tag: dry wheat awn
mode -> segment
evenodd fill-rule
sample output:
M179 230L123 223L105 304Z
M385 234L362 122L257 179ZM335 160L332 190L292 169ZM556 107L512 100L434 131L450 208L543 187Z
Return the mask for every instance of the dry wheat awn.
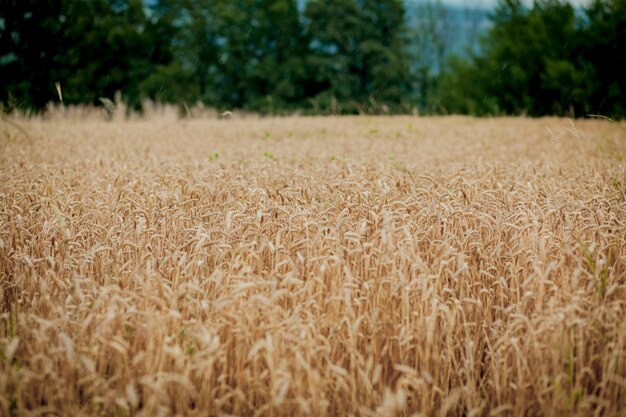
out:
M389 117L385 118L287 118L174 121L170 118L107 122L92 119L79 122L69 109L64 117L20 120L26 134L8 123L0 125L0 415L123 416L191 415L292 416L623 416L626 409L626 136L608 121Z

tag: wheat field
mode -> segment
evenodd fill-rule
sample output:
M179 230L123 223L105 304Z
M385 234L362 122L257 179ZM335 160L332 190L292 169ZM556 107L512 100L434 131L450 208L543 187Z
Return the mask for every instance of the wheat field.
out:
M626 416L626 125L603 120L380 117L177 119L166 117L110 121L66 117L5 120L0 123L0 415L5 416L581 416Z

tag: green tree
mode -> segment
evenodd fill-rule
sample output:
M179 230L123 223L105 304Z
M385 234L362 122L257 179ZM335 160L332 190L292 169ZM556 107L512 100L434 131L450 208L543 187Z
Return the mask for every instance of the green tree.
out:
M275 111L279 108L302 104L303 96L302 83L306 74L304 64L306 53L306 44L303 38L296 0L239 0L223 2L219 11L220 21L220 33L223 38L223 47L220 52L218 89L224 93L224 102L235 107L244 107L264 111Z
M259 5L257 18L258 26L254 25L250 37L254 41L252 49L255 53L251 63L250 82L253 96L250 102L252 108L265 108L273 112L282 107L291 109L302 106L305 99L305 83L308 75L305 62L308 52L307 43L304 35L296 0L262 0Z
M0 0L2 23L0 27L0 76L2 83L3 102L11 105L40 109L47 103L57 99L54 83L59 81L63 89L64 100L68 103L97 103L100 97L112 97L116 91L121 91L126 101L133 105L139 105L139 84L153 69L153 61L160 59L158 45L152 42L153 29L144 12L144 6L141 0L52 0L44 2L33 0Z
M159 45L152 42L153 27L148 20L141 0L93 0L85 1L68 1L64 11L67 15L61 37L65 53L61 55L57 66L61 75L57 78L63 86L67 102L87 102L96 103L101 97L110 98L119 90L128 103L135 107L139 106L141 97L139 85L154 69L153 59L159 57Z
M215 2L207 0L159 0L151 8L153 23L168 48L168 54L173 58L160 64L141 84L141 91L143 95L157 101L172 103L190 103L201 101L213 105L216 101L212 89L212 81L215 75L219 53L218 49L217 22L214 11Z
M586 10L586 16L577 16L576 11L569 3L557 0L537 0L531 9L526 9L520 0L501 0L492 16L493 26L484 39L483 53L473 56L467 63L457 59L451 63L451 69L441 77L437 100L441 107L450 112L481 114L505 113L538 116L550 114L583 116L590 113L598 113L616 116L624 115L624 95L626 91L626 52L624 48L626 40L626 0L598 0Z
M246 108L266 112L274 112L280 109L301 105L304 98L304 90L306 43L303 39L296 0L214 0L186 1L160 0L154 7L156 19L164 25L173 28L172 51L176 58L175 62L160 68L144 82L143 87L147 94L158 99L172 100L178 94L179 100L190 101L201 100L206 104L224 108ZM170 79L178 80L178 88L171 87Z
M42 2L35 0L0 0L0 85L3 103L7 104L11 107L36 108L42 107L49 101L54 98L54 86L51 82L51 71L62 51L57 39L61 32L62 24L59 18L61 14L61 5L59 1Z
M581 47L582 53L589 64L587 68L587 76L596 80L595 87L589 97L589 112L617 117L626 117L626 64L626 0L596 0L591 3L586 11L588 23L581 34L585 42Z
M407 52L407 41L404 16L405 10L402 2L398 0L375 1L371 0L311 0L306 4L305 15L311 51L308 63L313 72L312 77L312 86L313 102L321 110L347 112L384 111L386 107L395 110L409 107L411 88L411 77Z

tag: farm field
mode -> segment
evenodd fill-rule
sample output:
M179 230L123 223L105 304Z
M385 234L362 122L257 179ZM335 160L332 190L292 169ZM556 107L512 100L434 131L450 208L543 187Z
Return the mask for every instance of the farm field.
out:
M223 120L178 120L163 118L112 122L53 118L0 123L0 416L226 416L625 416L626 404L626 125L597 120L439 117L408 117L247 118Z

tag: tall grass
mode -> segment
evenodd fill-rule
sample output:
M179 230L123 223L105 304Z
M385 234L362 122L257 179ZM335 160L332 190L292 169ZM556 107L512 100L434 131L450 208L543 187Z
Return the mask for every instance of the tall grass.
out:
M0 129L0 415L145 416L167 415L318 416L623 416L626 405L626 164L623 158L626 138L608 122L548 119L390 118L304 118L182 121L156 117L148 120L82 121L71 118L28 119L21 122L30 139L8 123Z

